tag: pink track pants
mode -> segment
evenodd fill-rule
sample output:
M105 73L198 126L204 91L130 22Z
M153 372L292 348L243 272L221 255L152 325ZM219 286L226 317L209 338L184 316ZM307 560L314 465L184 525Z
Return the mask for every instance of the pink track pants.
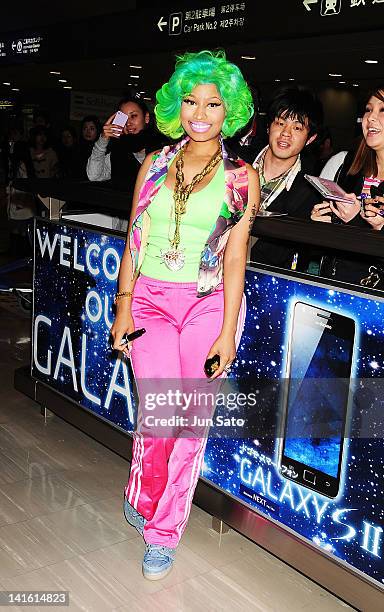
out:
M211 294L200 298L196 298L196 283L178 283L156 280L140 275L135 286L132 311L136 329L144 326L146 334L134 341L131 357L134 372L140 392L140 379L151 379L156 389L156 379L199 379L206 384L203 366L209 350L221 331L224 308L224 293L222 285ZM140 434L140 409L137 430L134 435L130 476L125 489L125 495L130 504L147 519L144 531L144 538L147 543L163 545L172 548L176 547L186 526L204 455L207 437L154 437ZM240 341L245 319L245 299L244 295L239 315L236 338L236 345Z

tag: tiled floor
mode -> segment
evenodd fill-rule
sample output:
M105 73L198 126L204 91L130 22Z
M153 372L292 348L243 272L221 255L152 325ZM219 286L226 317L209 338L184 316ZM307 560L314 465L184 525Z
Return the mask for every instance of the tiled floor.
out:
M287 612L344 611L350 608L234 531L221 537L211 529L211 517L194 506L189 524L177 554L177 562L173 572L162 582L145 581L141 573L141 562L144 546L136 531L125 522L122 512L122 487L126 479L128 466L126 462L60 419L50 415L45 425L37 404L13 390L13 369L28 361L29 321L17 315L16 311L2 309L0 296L0 383L2 392L0 403L0 590L68 590L70 594L70 608L36 607L31 609L101 611L117 610L129 612L168 611L208 612L263 611Z

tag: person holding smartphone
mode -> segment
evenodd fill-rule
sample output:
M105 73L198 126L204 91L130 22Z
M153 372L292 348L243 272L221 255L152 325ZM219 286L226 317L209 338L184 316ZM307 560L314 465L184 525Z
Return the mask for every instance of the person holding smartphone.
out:
M368 96L362 121L362 140L355 154L348 154L335 177L336 182L346 191L351 198L351 204L330 201L317 203L313 208L310 218L314 221L331 222L336 220L340 223L365 227L369 226L376 231L382 231L384 226L384 203L383 190L377 190L384 179L384 85L379 87ZM345 256L333 258L327 262L328 274L340 280L384 289L384 265L382 261L346 253ZM370 271L371 266L374 270Z
M159 130L179 142L145 158L136 182L127 242L120 268L115 320L111 330L115 349L130 355L140 394L140 381L154 381L156 390L169 379L182 380L183 389L191 379L204 384L225 374L235 358L245 316L243 289L250 228L258 208L259 190L257 175L253 168L227 151L225 140L248 122L254 112L251 93L238 67L226 60L224 51L187 53L177 59L175 72L157 93L156 117ZM176 549L186 525L204 454L207 437L197 437L192 431L188 437L161 437L142 434L139 407L138 426L134 438L130 476L125 489L124 513L127 519L144 537L146 548L143 563L143 575L150 580L162 579L172 568ZM132 333L135 328L146 328L146 333L128 346L122 343L122 335ZM206 360L218 357L215 373L208 380L203 370Z
M146 104L138 98L125 97L120 101L117 113L113 113L104 124L101 135L95 143L87 164L87 174L90 181L102 181L111 180L115 188L122 190L133 190L134 184L141 165L147 153L161 145L162 140L150 126L150 115Z

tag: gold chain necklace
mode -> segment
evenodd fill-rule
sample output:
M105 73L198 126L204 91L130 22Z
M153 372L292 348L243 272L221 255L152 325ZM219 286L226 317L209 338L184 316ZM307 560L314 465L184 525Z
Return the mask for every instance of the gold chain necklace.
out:
M175 228L173 239L169 238L171 248L166 251L161 250L161 256L163 261L168 268L173 271L179 270L184 266L185 260L185 253L183 248L179 249L180 241L180 233L181 217L186 211L188 199L194 188L198 184L209 174L222 158L221 146L200 173L194 176L192 180L188 185L184 186L184 175L183 171L184 165L184 155L185 149L183 146L178 155L176 161L176 178L173 196L174 202Z

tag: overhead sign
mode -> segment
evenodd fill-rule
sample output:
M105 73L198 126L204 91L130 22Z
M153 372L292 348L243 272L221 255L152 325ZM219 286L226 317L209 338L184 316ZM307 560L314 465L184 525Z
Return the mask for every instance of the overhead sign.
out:
M307 18L315 19L318 17L337 17L337 20L327 20L328 26L345 26L349 29L351 25L361 28L367 25L374 25L374 20L377 19L377 24L382 26L384 15L384 0L303 0L302 4L306 12L310 14Z
M214 33L218 34L230 30L238 30L245 27L246 20L247 2L242 2L230 4L221 4L211 2L203 8L190 8L184 10L161 15L156 23L158 30L166 35L172 36L194 34L204 32Z
M0 99L0 110L7 110L14 107L14 103L12 100L6 99Z
M229 4L222 2L194 0L180 11L180 6L167 13L155 14L153 20L153 29L160 47L169 46L174 42L171 37L180 36L180 44L189 44L195 40L197 44L205 42L210 46L227 41L235 42L256 40L260 34L260 24L263 24L262 33L263 38L280 39L297 36L299 32L304 32L308 35L325 34L335 32L357 31L379 29L384 22L384 0L298 0L284 3L272 1L265 3L247 1ZM274 13L279 13L279 21L273 21Z
M71 40L68 44L68 24L58 24L49 28L49 35L39 32L25 32L0 37L0 63L9 63L42 60L49 57L49 61L66 61L74 59L121 56L134 51L148 52L196 47L211 48L261 40L282 40L290 38L307 37L341 33L379 31L384 27L384 0L301 0L256 2L252 0L230 3L214 0L188 0L182 3L163 2L156 11L151 12L146 9L124 12L114 23L113 31L105 32L105 17L92 17L92 28L87 21L71 22ZM127 38L127 23L129 23L129 37Z
M14 62L22 62L39 59L44 55L46 50L47 36L40 32L35 32L31 33L26 33L9 35L0 39L0 60L5 61L10 63Z

